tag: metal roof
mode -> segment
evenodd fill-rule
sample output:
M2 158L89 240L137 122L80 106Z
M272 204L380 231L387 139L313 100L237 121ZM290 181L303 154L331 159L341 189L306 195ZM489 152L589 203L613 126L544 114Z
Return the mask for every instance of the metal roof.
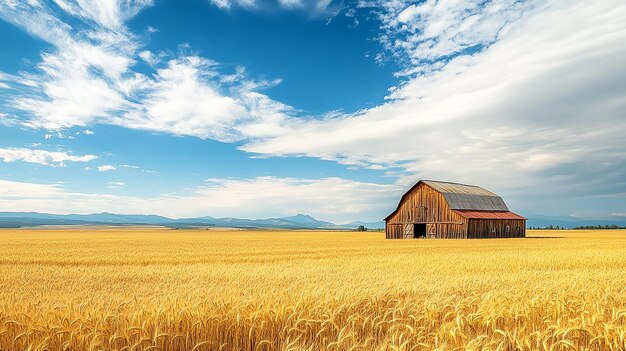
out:
M483 188L477 186L454 183L426 180L422 182L431 187L442 194L451 209L456 210L470 210L493 211L508 211L508 208L501 197L494 193Z
M396 209L388 216L384 219L386 220L398 211L405 197L420 184L423 183L432 188L443 195L451 210L456 210L494 211L503 211L508 212L509 210L502 198L496 194L483 188L476 186L457 183L428 180L420 180L403 195Z
M525 220L526 218L509 211L484 211L462 210L455 210L453 211L465 218L470 219L506 219Z

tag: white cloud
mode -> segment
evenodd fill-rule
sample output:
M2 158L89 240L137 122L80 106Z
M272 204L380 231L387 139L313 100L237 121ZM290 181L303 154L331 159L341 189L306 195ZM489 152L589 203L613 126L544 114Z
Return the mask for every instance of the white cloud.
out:
M51 151L38 149L18 148L0 148L0 158L5 162L11 162L20 161L56 167L61 167L65 166L65 162L88 162L97 158L95 155L87 155L75 156L66 152L56 151Z
M386 104L352 114L332 114L318 118L296 118L298 111L259 92L272 83L247 81L242 69L232 74L223 74L215 62L186 53L172 59L140 52L140 43L122 24L148 2L131 3L139 7L112 2L119 10L87 6L78 8L80 2L66 1L67 12L96 26L80 33L54 16L47 7L35 8L19 2L0 3L0 17L55 45L57 51L43 54L38 72L2 80L12 87L19 86L25 93L14 99L17 107L29 113L23 124L53 130L99 123L228 141L244 141L243 150L266 156L286 155L297 156L306 155L360 167L387 169L390 177L400 177L399 185L419 177L439 178L480 184L504 194L514 205L524 203L527 209L553 208L559 197L624 192L625 155L626 67L626 4L618 0L598 2L540 1L425 1L418 5L399 0L360 5L378 6L383 33L380 38L388 53L374 55L382 65L389 55L405 65L402 84L392 88ZM145 76L131 70L136 59L151 60L150 55L159 57L153 76ZM316 8L332 8L332 1L306 2ZM220 0L217 5L228 8L237 2ZM549 198L533 203L532 198Z
M83 131L83 134L88 135L93 135L94 133L94 132L88 129L87 129Z
M64 191L59 184L40 184L23 182L19 182L4 180L0 180L0 199L2 199L1 203L6 203L5 207L1 204L3 211L13 211L11 203L19 202L30 199L43 199L41 200L56 198L64 195ZM28 211L27 209L23 209L23 211ZM51 207L49 209L53 210Z
M268 177L259 177L251 179L221 179L209 180L209 184L198 188L191 200L192 208L205 209L201 212L224 216L269 217L281 215L291 215L299 213L305 213L321 218L338 222L355 220L359 218L378 218L381 213L385 213L393 202L401 189L396 185L389 185L354 181L339 178L305 179Z
M65 11L70 14L88 21L92 21L99 25L108 29L120 29L123 25L124 21L135 16L139 11L145 7L154 5L152 0L118 0L96 1L72 0L54 0L55 3Z
M222 95L219 91L219 87L211 79L218 74L212 70L213 62L196 56L192 56L169 61L167 67L158 70L155 79L150 88L146 90L146 94L140 107L121 116L112 118L110 122L134 129L141 129L166 132L181 135L189 135L227 141L233 139L232 133L234 125L242 119L247 117L247 111L238 101L231 97Z
M116 169L116 167L112 165L102 165L97 167L97 170L101 172L111 171L115 171Z
M127 72L134 60L131 56L137 46L134 36L112 18L118 15L121 20L135 14L146 2L123 1L119 2L112 1L100 4L57 0L57 5L70 14L92 22L94 27L75 33L74 28L59 20L56 13L50 6L41 4L37 6L26 3L0 3L0 17L26 30L32 35L40 38L55 46L55 50L51 52L43 52L36 72L24 73L14 77L11 84L16 88L8 106L27 112L22 124L35 128L58 130L74 126L84 126L127 108L129 104L127 95L133 87L143 81L142 76Z
M107 188L112 189L119 189L125 187L126 183L125 182L121 182L118 181L114 182L108 182L107 184Z
M0 211L30 211L60 213L90 213L97 212L136 213L138 208L143 212L173 217L210 216L225 217L232 216L254 218L272 217L307 213L319 219L342 223L367 218L379 218L393 207L401 189L397 186L354 181L338 178L325 178L316 180L269 177L261 177L249 179L213 179L186 195L178 195L165 194L148 198L102 194L94 194L70 192L58 185L48 185L0 181ZM123 182L111 182L109 186L124 186Z
M229 9L234 6L239 6L245 8L252 8L256 6L257 5L255 0L210 0L211 3L216 6L222 9Z
M92 25L88 29L78 32L56 18L51 8L38 6L0 4L0 16L54 45L56 51L43 53L36 72L6 77L17 89L7 97L8 107L26 112L20 120L21 125L58 132L76 126L87 126L99 123L118 125L129 128L208 138L226 142L244 139L239 128L252 123L247 129L254 129L261 124L276 124L278 105L285 112L287 107L270 99L258 91L277 84L281 81L253 81L246 78L243 67L238 67L234 75L222 73L220 65L208 59L183 53L188 46L182 45L180 57L167 59L165 54L139 50L141 43L123 24L124 20L136 14L141 8L151 5L151 1L131 1L111 2L106 5L85 4L81 1L56 1L68 13ZM137 59L142 59L155 70L154 74L146 75L133 71L133 66Z
M158 62L159 60L151 51L145 50L138 54L139 57L150 66L155 66Z
M223 10L229 10L236 7L248 10L257 11L278 11L283 10L292 11L297 10L302 11L308 14L312 17L332 18L340 12L344 6L343 2L330 0L243 0L209 0L213 5Z
M564 198L600 191L623 191L624 181L617 175L626 172L626 126L624 122L626 107L626 67L621 63L626 56L626 5L620 1L574 3L554 0L528 10L509 30L499 32L497 41L482 52L459 56L429 73L415 76L393 91L386 104L351 115L314 120L285 119L275 133L242 145L242 150L267 155L306 155L353 165L395 167L397 175L412 178L436 178L480 184L499 192L511 201L512 206L536 213L553 210ZM422 47L407 43L417 53L424 53ZM475 37L478 43L491 36L482 34ZM532 198L544 200L531 203Z
M278 1L280 5L281 6L287 8L299 8L304 6L304 4L302 0L280 0Z
M507 27L521 18L537 2L533 1L503 0L497 1L488 0L446 1L428 0L418 4L411 4L407 1L383 1L379 4L386 10L379 15L383 23L383 33L380 37L381 41L400 61L408 63L410 67L409 72L416 72L433 69L433 64L470 50L476 50L494 43L508 28Z

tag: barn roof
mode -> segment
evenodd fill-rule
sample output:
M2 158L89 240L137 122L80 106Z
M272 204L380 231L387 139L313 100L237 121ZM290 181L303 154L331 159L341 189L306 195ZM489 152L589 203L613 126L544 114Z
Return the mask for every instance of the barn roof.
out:
M509 212L509 210L501 197L494 193L478 186L457 183L428 180L420 180L403 195L396 209L388 216L384 219L386 220L397 212L407 195L420 184L425 184L443 195L451 210L494 211Z
M452 210L456 213L460 215L465 218L472 219L512 219L516 220L520 219L524 220L527 218L508 211L484 211L462 210Z
M477 186L446 182L425 180L422 182L439 192L443 195L451 210L469 210L492 211L509 211L502 198L496 194L483 188Z

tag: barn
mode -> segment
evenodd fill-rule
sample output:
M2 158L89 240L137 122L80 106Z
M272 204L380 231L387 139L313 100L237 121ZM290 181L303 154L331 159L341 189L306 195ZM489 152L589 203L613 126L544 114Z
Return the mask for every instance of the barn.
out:
M427 238L498 238L525 237L526 218L516 214L510 211L501 197L494 193L478 186L447 182L427 180L420 180L402 196L396 209L390 215L385 218L386 234L386 239Z

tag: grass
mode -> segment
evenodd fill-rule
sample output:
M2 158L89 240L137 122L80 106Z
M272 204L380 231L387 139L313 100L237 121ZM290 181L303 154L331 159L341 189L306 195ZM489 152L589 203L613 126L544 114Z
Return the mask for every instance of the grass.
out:
M199 231L129 228L90 230L0 230L0 350L397 350L626 350L626 230L597 231L531 231L526 239L464 240L385 240L383 233L234 231Z

